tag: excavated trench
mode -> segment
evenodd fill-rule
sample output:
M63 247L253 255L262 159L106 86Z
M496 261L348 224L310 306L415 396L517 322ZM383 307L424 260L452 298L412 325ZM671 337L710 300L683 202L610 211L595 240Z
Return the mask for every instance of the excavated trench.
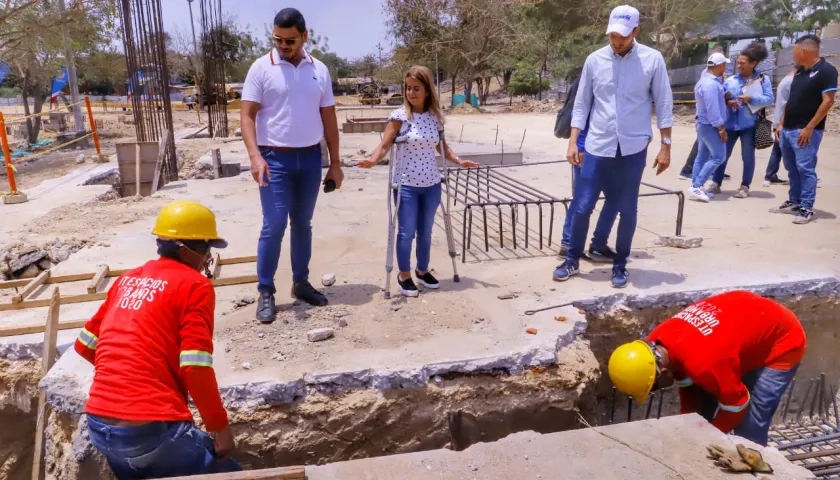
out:
M579 302L587 321L584 333L558 346L556 364L516 369L502 368L470 369L426 376L423 382L377 388L369 381L366 388L323 389L302 380L290 391L250 385L222 390L238 442L237 457L248 469L293 465L316 464L442 448L462 449L476 442L492 442L515 432L530 430L546 433L580 428L579 413L592 425L608 423L611 393L610 383L603 373L610 353L617 344L637 338L690 303L718 290L639 296L617 295ZM45 384L53 410L47 422L47 479L111 478L106 465L89 443L83 414L84 383L70 373L51 373ZM761 294L775 298L793 310L800 318L809 337L809 347L799 375L815 376L824 371L830 378L840 378L840 353L835 347L840 329L840 281L831 279L751 288ZM14 362L3 363L3 399L0 459L0 480L27 478L34 436L37 365L28 370ZM676 413L676 402L670 399L663 404L662 415ZM633 418L644 416L645 408L635 408Z

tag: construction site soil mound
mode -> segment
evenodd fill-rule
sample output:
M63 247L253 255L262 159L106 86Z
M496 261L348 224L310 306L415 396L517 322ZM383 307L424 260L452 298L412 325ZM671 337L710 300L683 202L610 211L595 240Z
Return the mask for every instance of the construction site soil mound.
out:
M31 478L31 473L38 401L38 392L37 383L40 378L40 362L35 360L13 360L0 358L0 480L22 480Z
M575 302L586 316L587 328L574 341L558 342L554 364L522 368L469 368L463 364L424 376L422 368L418 377L403 384L383 381L386 372L349 372L326 374L308 374L291 389L267 382L246 383L221 388L238 444L236 457L249 469L306 464L310 465L443 448L461 450L478 442L491 442L516 432L528 430L547 433L580 428L579 413L592 425L610 424L611 388L604 369L610 353L617 344L643 336L654 326L696 300L724 290L718 289L648 295L616 295ZM80 379L72 368L50 372L44 383L53 412L49 417L47 435L47 479L100 478L107 469L87 438L83 408L90 379ZM840 281L832 278L747 288L785 304L799 316L809 336L809 348L800 371L805 375L840 375L836 344L840 321ZM665 416L677 413L676 395L671 395L660 413ZM632 419L651 417L649 409L636 407ZM30 406L36 391L28 387Z

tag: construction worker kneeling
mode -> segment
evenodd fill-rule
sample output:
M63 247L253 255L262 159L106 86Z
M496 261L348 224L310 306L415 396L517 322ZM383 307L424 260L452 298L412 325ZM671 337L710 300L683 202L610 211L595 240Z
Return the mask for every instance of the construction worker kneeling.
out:
M121 480L154 478L240 471L242 466L228 456L234 448L234 440L220 396L212 361L215 299L214 285L200 272L208 270L211 248L224 248L228 245L217 233L215 215L206 206L190 201L173 201L161 210L152 233L156 236L159 257L117 278L100 309L87 323L75 343L75 350L96 367L86 409L89 433L92 443L107 460L116 477ZM187 399L189 393L210 435L195 427Z
M793 379L806 348L805 332L793 312L776 302L747 291L731 291L696 302L656 327L645 340L638 340L619 346L610 356L608 368L610 377L616 388L641 403L645 402L653 389L678 384L681 413L698 413L722 431L733 433L766 446L771 422L783 394Z

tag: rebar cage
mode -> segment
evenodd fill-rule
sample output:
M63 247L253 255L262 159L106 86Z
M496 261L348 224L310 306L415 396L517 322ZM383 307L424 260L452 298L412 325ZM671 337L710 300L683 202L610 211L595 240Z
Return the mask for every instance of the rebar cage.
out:
M163 27L160 0L119 0L122 32L133 114L137 140L143 142L160 141L164 131L168 131L169 137L161 170L161 185L178 179L178 168L174 137L172 113L168 82L170 77L167 64L165 34Z
M225 85L225 44L226 28L223 21L221 7L221 0L201 0L200 4L201 28L201 43L203 74L203 79L201 87L201 94L206 101L208 118L208 132L211 137L227 137L229 133L227 111L227 91Z

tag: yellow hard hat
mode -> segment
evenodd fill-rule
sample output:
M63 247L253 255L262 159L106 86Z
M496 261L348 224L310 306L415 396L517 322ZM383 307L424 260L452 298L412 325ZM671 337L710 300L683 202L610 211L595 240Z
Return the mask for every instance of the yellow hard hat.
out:
M657 370L656 359L651 346L643 340L636 340L620 346L611 354L608 365L610 379L619 391L631 396L640 403L645 402L655 382Z
M223 248L227 247L227 242L219 236L217 232L215 215L210 209L198 202L183 200L176 200L165 205L159 213L152 234L163 240L192 240L207 241L213 248Z

